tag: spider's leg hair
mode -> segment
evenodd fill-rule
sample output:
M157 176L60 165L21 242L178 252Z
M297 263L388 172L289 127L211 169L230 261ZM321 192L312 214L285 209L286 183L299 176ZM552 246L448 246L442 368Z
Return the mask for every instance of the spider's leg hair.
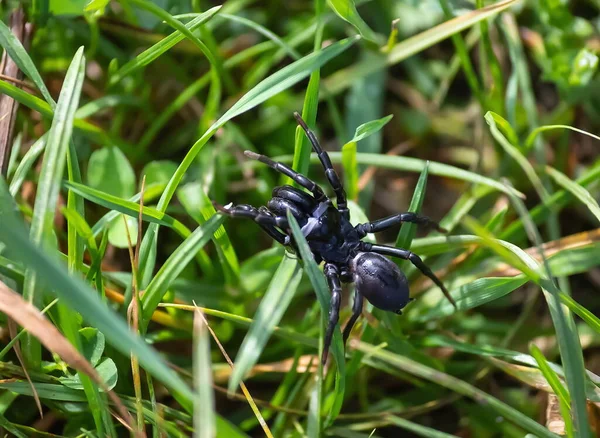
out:
M410 212L401 213L367 223L356 225L356 229L362 237L369 233L381 232L404 222L408 222L433 228L440 232L446 233L447 231L436 222L425 216Z
M299 124L305 132L307 137L311 143L314 150L322 164L327 178L336 195L337 201L337 207L347 219L349 217L349 212L347 206L347 200L345 191L340 179L334 169L329 156L321 147L314 133L310 130L298 112L294 112L294 116Z
M338 268L334 264L326 263L324 269L324 273L326 277L332 294L329 312L328 323L324 340L324 346L321 360L323 365L326 363L330 346L332 341L333 333L339 318L339 313L342 289L340 281Z
M444 285L431 270L422 260L419 256L407 250L383 245L379 245L362 242L361 246L363 250L408 260L424 274L432 280L442 291L445 296L450 302L454 306L455 310L458 310L456 303Z
M354 302L352 308L352 314L345 327L343 331L343 340L344 346L351 333L352 329L362 312L363 306L363 297L361 293L355 288L354 298Z
M320 201L326 198L326 197L321 187L307 177L297 172L283 163L277 162L266 156L246 150L244 154L249 158L257 160L267 165L271 168L289 177L296 183L310 191L314 195L316 199Z

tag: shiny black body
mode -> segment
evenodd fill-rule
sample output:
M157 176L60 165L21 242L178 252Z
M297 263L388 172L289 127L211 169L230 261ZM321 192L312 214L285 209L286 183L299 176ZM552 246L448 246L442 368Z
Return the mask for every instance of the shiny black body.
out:
M244 152L249 158L256 159L290 178L310 193L291 186L276 187L272 193L272 198L265 207L256 208L248 205L226 206L215 205L219 211L231 216L251 218L273 238L283 245L296 249L286 215L289 210L298 223L317 263L324 262L324 272L332 293L329 321L325 336L322 360L325 364L335 325L337 325L341 298L341 283L355 283L355 296L352 315L344 329L343 338L345 343L362 310L364 297L377 308L401 314L401 310L410 301L408 283L404 275L396 265L384 255L410 260L421 272L433 280L442 290L451 303L456 306L445 287L416 254L404 249L368 243L361 240L369 233L379 232L404 222L410 222L434 227L440 231L445 231L427 217L411 213L403 213L355 226L351 224L345 191L326 152L322 150L315 136L298 114L293 113L309 139L325 170L325 174L336 196L336 207L316 183L285 165L274 161L267 157L248 151Z

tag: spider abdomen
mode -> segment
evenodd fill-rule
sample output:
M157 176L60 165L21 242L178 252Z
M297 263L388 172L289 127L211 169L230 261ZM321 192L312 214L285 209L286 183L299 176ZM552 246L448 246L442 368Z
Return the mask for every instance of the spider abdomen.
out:
M404 308L409 301L409 288L407 280L405 276L395 263L380 254L366 252L357 254L353 260L351 266L356 289L374 306L380 309L400 313L401 309Z

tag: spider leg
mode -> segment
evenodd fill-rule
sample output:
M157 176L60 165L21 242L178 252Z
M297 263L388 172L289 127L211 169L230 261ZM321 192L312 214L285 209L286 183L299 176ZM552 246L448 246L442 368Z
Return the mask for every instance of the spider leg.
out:
M266 156L246 150L244 154L249 158L257 160L267 165L271 168L291 178L292 180L308 190L313 194L318 201L324 200L326 196L321 188L314 182L305 176L297 172L283 163L277 162Z
M456 310L458 310L456 303L444 285L431 270L422 260L419 256L407 250L383 245L379 245L362 242L361 248L365 251L401 258L410 261L415 266L425 275L431 279L442 291L447 299L449 300Z
M308 127L304 121L298 113L294 111L294 116L299 124L305 132L307 137L311 143L314 150L322 164L327 178L336 195L337 201L337 207L345 218L349 220L349 211L347 207L347 200L344 188L336 172L326 151L323 150L318 141L315 135Z
M285 235L275 228L276 227L283 229L290 228L287 219L288 218L275 216L258 210L254 207L249 205L241 205L228 207L219 205L215 202L212 203L218 211L227 215L234 217L244 217L252 219L259 224L263 230L280 243L285 245Z
M260 227L275 240L281 244L286 245L285 240L287 236L276 228L275 226L271 225L259 224ZM274 216L266 207L262 206L257 210L261 213L270 216Z
M351 333L352 329L362 312L363 306L363 297L361 293L355 288L354 301L352 311L352 315L345 327L343 333L343 340L344 346Z
M324 346L321 359L324 366L326 362L333 335L334 330L339 318L339 313L341 298L341 294L342 290L340 281L338 268L334 264L326 263L324 269L324 273L328 281L329 287L332 293L330 308L329 313L328 323L324 340Z
M383 231L396 225L405 222L409 222L434 228L440 232L448 232L438 224L438 223L425 216L410 212L394 215L366 223L357 225L355 228L358 232L362 239L367 233L373 233Z

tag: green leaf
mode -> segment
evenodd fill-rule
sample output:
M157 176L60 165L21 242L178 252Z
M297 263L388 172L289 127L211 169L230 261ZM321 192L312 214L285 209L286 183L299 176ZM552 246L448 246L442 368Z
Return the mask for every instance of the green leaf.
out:
M35 162L44 149L46 145L47 134L44 134L31 146L22 159L17 167L10 183L9 190L12 196L16 196L20 189L28 173Z
M130 198L135 192L135 174L132 167L127 158L119 148L113 146L99 149L93 152L89 160L87 171L87 183L91 188L122 198Z
M161 160L159 161L152 161L145 165L141 173L142 176L145 176L145 181L146 187L152 186L154 184L166 184L176 171L177 167L177 163L165 160Z
M382 129L392 118L394 114L392 114L377 120L373 120L363 124L359 126L356 130L353 138L350 142L357 142L374 134Z
M53 109L56 105L50 93L29 55L19 39L15 36L5 23L0 20L0 44L23 73L24 73L30 78L40 91L46 101Z
M178 198L188 214L189 214L200 224L204 223L216 213L214 206L202 187L200 183L189 183L182 187L178 191ZM224 226L221 225L215 233L213 239L216 245L217 250L223 269L226 280L228 284L237 284L240 277L240 270L238 258Z
M86 327L79 330L81 336L82 346L82 353L87 360L95 367L99 362L104 351L105 343L105 338L103 333L92 327Z
M111 223L108 229L108 240L110 244L118 248L124 249L129 247L130 243L134 248L136 245L138 230L138 219L128 215L126 216L122 216Z
M145 324L148 323L154 311L157 307L172 282L176 279L186 266L204 245L210 240L217 229L222 225L224 218L219 215L215 215L189 235L183 243L176 248L165 262L147 287L144 294L141 299L142 309L142 317Z
M301 270L296 260L288 256L284 256L257 309L250 327L237 353L232 373L228 385L229 392L235 392L240 383L245 377L249 370L255 365L271 335L287 309L295 293L301 278Z
M112 389L116 386L118 378L118 370L113 360L109 358L105 358L95 369L106 384L108 389ZM59 380L63 385L69 388L79 390L83 390L83 386L79 374L71 377L61 378Z
M377 44L381 44L382 40L364 21L357 11L354 0L326 0L330 6L338 16L355 27L362 37Z
M408 420L401 417L391 415L386 417L391 423L401 428L412 432L417 435L427 438L455 438L456 436L439 431L432 428L421 425Z
M58 200L58 196L65 166L67 150L73 128L74 115L78 105L84 78L85 59L83 55L83 46L75 54L66 74L58 101L50 130L48 134L46 148L42 164L31 223L30 234L31 241L36 245L45 246L53 237L53 223ZM37 307L41 307L43 296L42 291L39 286L39 280L35 271L28 269L25 275L23 290L23 298L32 303ZM27 334L23 350L24 357L27 363L34 368L39 367L41 358L41 348L39 342Z
M557 184L574 195L578 199L586 206L587 206L591 213L600 221L600 206L594 197L584 188L576 182L572 180L559 171L547 165L545 168L546 173L552 177Z
M518 0L503 0L490 5L467 13L406 39L398 44L388 53L387 58L383 58L380 62L373 62L373 58L368 58L345 69L340 70L326 79L323 84L329 95L334 95L355 83L357 79L367 76L387 66L395 65L449 37L497 14L516 4Z

